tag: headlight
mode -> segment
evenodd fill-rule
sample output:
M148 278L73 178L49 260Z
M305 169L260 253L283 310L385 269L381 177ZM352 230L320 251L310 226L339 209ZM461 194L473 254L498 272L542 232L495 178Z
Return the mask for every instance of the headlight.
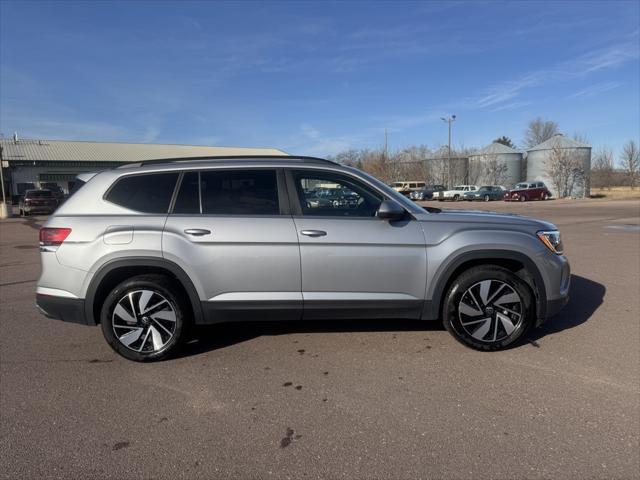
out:
M559 255L563 254L563 246L561 238L560 232L556 230L557 231L543 231L537 232L538 238L553 252Z

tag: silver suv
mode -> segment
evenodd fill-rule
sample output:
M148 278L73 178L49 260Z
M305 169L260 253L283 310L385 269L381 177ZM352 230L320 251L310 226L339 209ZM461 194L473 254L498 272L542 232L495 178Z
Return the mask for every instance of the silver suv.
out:
M144 361L162 359L176 350L188 325L244 320L286 320L402 318L442 321L449 332L463 344L481 350L498 350L519 341L528 330L559 310L567 301L571 272L555 225L519 216L421 208L380 181L360 171L325 160L306 157L178 159L134 164L80 178L86 181L48 220L40 232L42 272L37 285L37 305L48 317L90 325L100 324L105 338L114 350L130 360ZM326 201L317 193L328 190L349 201Z

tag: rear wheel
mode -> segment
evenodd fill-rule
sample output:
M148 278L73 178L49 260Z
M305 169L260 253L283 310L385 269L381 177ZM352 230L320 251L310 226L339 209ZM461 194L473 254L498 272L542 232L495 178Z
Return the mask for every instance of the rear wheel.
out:
M150 274L135 276L119 284L105 299L101 313L101 325L104 337L112 348L125 358L136 361L151 361L165 358L175 351L180 342L184 328L185 321L186 303L183 295L173 282L163 275Z
M453 196L453 200L456 201L458 201L460 197L460 196L456 194L456 195Z
M522 280L509 270L496 266L481 266L471 268L455 279L446 296L443 311L443 319L445 327L458 341L474 349L490 351L502 349L514 343L524 335L533 322L532 294L530 289Z

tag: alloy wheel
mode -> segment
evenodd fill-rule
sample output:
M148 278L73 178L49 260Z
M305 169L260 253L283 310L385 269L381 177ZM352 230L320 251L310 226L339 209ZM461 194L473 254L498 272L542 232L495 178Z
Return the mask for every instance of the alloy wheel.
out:
M478 341L485 342L499 342L510 336L520 325L524 320L522 300L516 291L507 283L497 280L484 280L473 285L462 295L458 307L458 313L460 324L466 333Z
M115 336L124 346L136 352L145 353L153 353L162 350L172 339L176 330L176 311L171 302L158 292L151 290L144 289L131 291L126 294L118 301L112 315L112 325Z

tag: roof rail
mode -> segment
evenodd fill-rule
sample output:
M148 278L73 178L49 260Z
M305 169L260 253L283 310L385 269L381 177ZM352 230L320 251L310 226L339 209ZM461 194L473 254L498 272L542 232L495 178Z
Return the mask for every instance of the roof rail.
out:
M304 156L280 155L222 155L218 156L208 156L182 157L158 159L154 159L125 163L115 168L128 168L159 164L186 162L208 161L241 160L256 160L260 159L265 160L280 159L297 161L297 160L309 163L326 163L338 165L336 162L318 157Z

